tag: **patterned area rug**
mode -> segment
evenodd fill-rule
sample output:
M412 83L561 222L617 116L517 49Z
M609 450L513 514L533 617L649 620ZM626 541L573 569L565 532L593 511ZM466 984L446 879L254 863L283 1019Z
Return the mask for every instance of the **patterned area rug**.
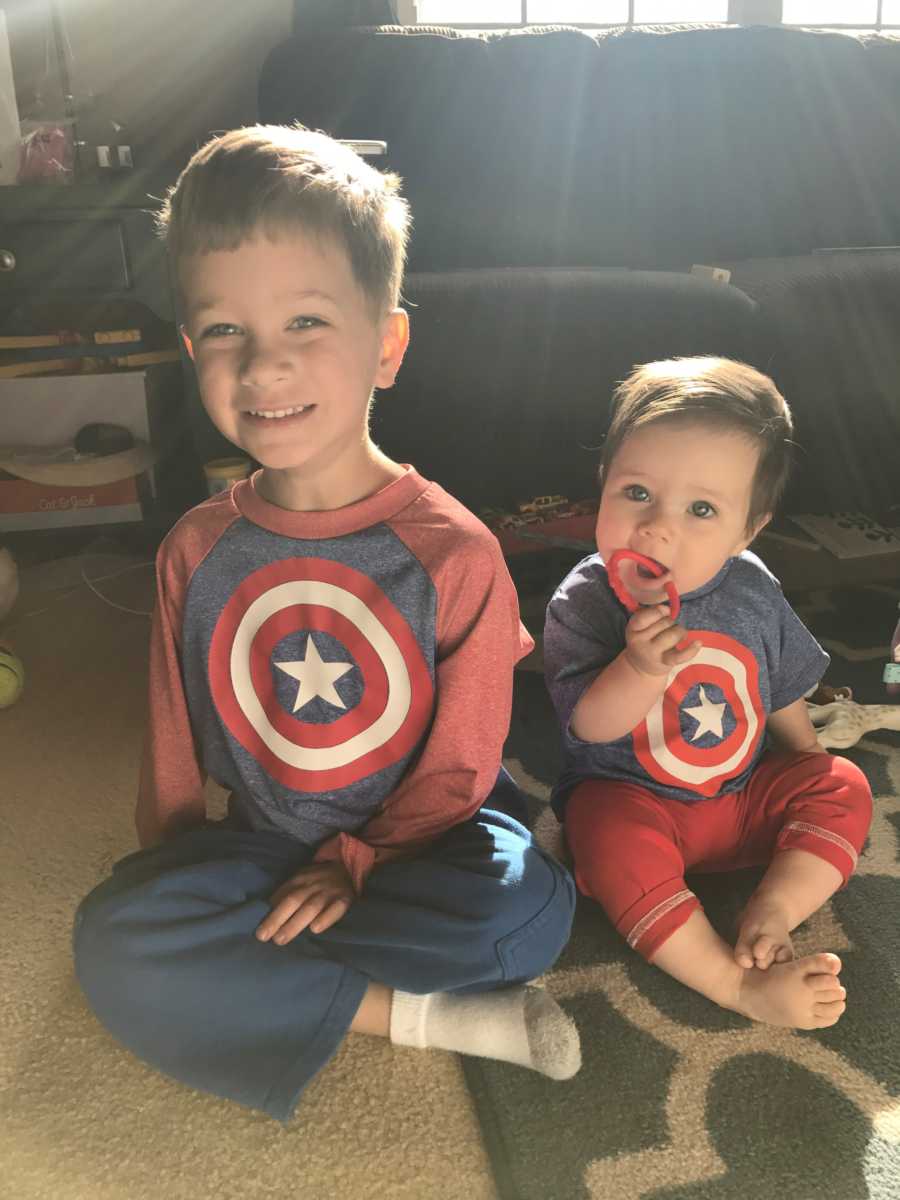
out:
M835 1028L801 1033L758 1025L716 1007L629 952L597 906L582 900L571 944L544 983L578 1022L585 1064L576 1079L562 1084L490 1060L463 1059L502 1200L822 1200L896 1200L900 1195L900 733L875 732L846 753L866 772L875 793L875 814L870 839L851 884L794 934L799 953L828 949L841 956L849 1008ZM859 703L885 703L881 674L900 591L872 586L791 595L797 610L833 657L826 682L851 686ZM521 672L506 763L532 800L535 831L542 842L561 853L558 827L546 799L559 762L554 716L540 675ZM731 941L736 916L762 872L754 870L691 880L719 931Z

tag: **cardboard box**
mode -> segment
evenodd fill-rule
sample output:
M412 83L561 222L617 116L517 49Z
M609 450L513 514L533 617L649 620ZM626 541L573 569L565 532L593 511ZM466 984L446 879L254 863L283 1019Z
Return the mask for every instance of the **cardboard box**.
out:
M136 477L94 486L54 486L25 480L0 472L0 527L9 532L42 528L108 523L124 523L142 520L144 515Z
M166 432L177 425L174 419L181 395L180 365L170 364L132 372L0 379L0 460L4 460L4 469L0 471L0 529L8 531L78 525L140 521L156 493L154 471L110 482L73 485L70 478L57 487L48 482L44 471L41 482L18 477L9 470L10 449L24 447L52 449L71 445L80 428L94 422L112 423L128 429L137 441L165 450Z

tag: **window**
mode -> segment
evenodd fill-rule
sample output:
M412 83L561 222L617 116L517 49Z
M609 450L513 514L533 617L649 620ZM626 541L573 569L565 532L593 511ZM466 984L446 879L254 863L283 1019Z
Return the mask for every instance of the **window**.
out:
M511 26L530 24L617 25L633 23L727 22L728 0L417 0L417 21L422 24L469 25L483 27L494 25Z
M782 19L783 24L814 26L852 26L859 28L875 26L879 20L879 10L881 6L877 0L783 0Z
M565 24L593 26L665 23L723 23L728 21L728 0L416 0L418 22L479 27L537 24ZM900 30L900 0L782 0L782 24L845 28L859 31L883 29Z

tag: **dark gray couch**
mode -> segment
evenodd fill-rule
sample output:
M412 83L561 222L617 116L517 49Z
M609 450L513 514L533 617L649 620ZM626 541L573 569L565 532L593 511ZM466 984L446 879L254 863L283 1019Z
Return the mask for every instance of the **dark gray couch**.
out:
M883 516L900 498L900 248L900 227L900 41L764 27L585 32L562 28L477 35L432 28L385 27L298 34L271 52L260 77L260 120L299 121L341 137L385 139L386 165L402 174L415 219L407 289L415 336L395 390L381 398L375 431L388 453L411 460L477 509L556 490L577 498L589 494L611 388L633 363L670 354L719 353L744 357L774 374L795 410L800 449L789 509L861 508ZM687 273L694 262L729 268L731 284L708 283Z

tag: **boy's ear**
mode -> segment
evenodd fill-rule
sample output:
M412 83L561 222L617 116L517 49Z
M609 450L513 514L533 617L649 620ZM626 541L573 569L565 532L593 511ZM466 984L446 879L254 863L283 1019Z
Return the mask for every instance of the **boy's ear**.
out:
M193 362L194 359L194 352L192 342L186 331L185 327L181 324L179 331L183 341L188 355Z
M377 388L387 388L393 385L401 364L409 342L409 316L403 308L395 308L390 311L385 319L382 329L381 348L375 383Z

